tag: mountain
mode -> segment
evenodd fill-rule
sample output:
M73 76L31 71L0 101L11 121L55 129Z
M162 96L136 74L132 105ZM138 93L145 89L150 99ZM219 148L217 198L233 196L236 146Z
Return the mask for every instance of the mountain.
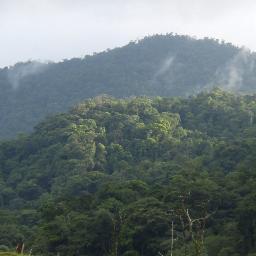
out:
M230 44L207 38L198 40L187 36L169 34L151 36L135 42L131 42L126 46L88 56L63 61L59 63L50 63L46 64L35 62L18 63L12 67L0 69L0 138L8 138L22 132L30 132L37 123L45 117L57 113L66 111L75 104L85 99L104 94L123 98L133 96L187 96L215 86L221 86L227 89L245 92L254 92L256 87L256 77L255 54L247 50L236 47Z
M104 255L137 256L154 256L160 253L164 255L171 251L172 227L174 236L173 255L198 255L220 256L225 255L250 256L255 254L256 212L255 202L256 188L255 164L256 154L256 95L234 95L216 88L211 92L185 98L137 97L126 99L120 99L104 96L88 100L72 108L69 112L50 117L36 126L33 133L0 143L0 248L11 249L21 240L25 242L26 251L33 247L33 255L63 255L100 256Z

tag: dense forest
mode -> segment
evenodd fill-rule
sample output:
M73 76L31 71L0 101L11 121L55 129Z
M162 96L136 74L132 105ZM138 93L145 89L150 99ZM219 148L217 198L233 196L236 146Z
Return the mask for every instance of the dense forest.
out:
M256 139L256 95L236 95L217 89L186 98L174 97L133 97L125 99L118 99L107 96L93 98L73 107L69 112L50 117L38 124L30 135L20 135L15 139L3 142L0 145L0 250L12 250L19 241L24 241L27 253L32 247L34 255L128 256L154 256L158 255L191 256L256 256L256 250Z
M72 106L87 98L94 97L100 94L106 94L116 97L143 96L186 96L196 94L204 89L214 86L222 85L228 89L246 92L256 92L256 76L255 53L236 47L231 44L208 38L197 40L188 36L181 36L172 34L147 37L139 41L130 42L128 45L92 55L88 55L83 58L76 58L57 63L51 63L45 64L32 61L25 63L18 63L12 67L0 68L0 138L9 138L19 133L31 131L36 124L50 114L66 112Z

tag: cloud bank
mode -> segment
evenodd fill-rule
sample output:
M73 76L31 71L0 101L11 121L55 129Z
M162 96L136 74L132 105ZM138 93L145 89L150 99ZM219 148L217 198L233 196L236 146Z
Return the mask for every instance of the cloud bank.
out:
M256 8L256 0L239 0L235 1L227 0L154 0L131 0L127 1L117 0L42 0L38 1L32 0L0 0L0 31L1 35L0 54L0 67L11 65L17 62L35 59L59 61L65 58L80 57L89 54L118 46L122 46L132 40L156 33L165 33L172 32L200 37L208 36L226 40L238 45L245 45L256 52L256 36L253 32L256 28L255 12Z

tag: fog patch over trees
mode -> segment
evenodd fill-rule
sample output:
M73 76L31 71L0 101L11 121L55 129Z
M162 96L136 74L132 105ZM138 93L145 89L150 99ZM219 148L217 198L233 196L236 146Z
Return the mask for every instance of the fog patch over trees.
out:
M29 76L35 75L41 73L45 71L48 66L47 63L44 63L36 61L27 61L29 62L22 63L18 63L13 66L9 67L7 74L8 78L9 81L13 89L17 89L20 85L21 80Z

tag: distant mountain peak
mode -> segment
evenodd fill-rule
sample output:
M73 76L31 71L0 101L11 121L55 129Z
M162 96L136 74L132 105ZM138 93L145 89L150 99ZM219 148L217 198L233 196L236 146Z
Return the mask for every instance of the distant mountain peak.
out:
M183 35L171 34L149 36L137 41L133 41L125 46L81 58L75 58L57 63L51 63L47 64L36 62L19 63L13 67L0 69L0 87L1 91L0 100L0 137L5 138L11 137L20 132L30 132L36 124L46 116L56 113L66 111L72 106L87 98L103 94L107 94L116 97L124 97L145 95L150 96L187 96L199 93L203 90L208 90L217 85L227 90L236 91L247 93L256 91L256 74L255 55L249 51L215 39L197 39Z

